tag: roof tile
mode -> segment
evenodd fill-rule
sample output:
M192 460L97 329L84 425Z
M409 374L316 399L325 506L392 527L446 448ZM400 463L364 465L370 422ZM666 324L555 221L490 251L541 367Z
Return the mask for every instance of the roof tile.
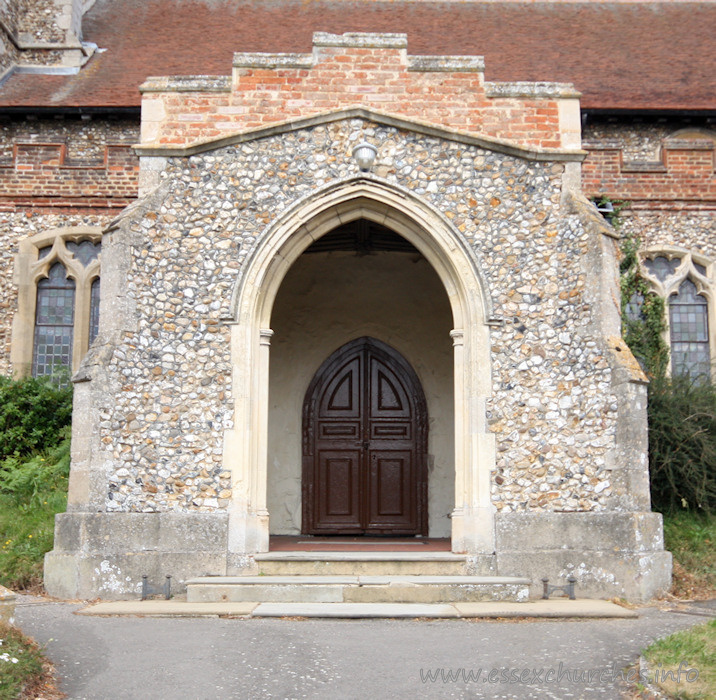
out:
M646 109L713 110L716 105L716 74L712 62L716 21L716 3L692 2L414 2L383 2L379 0L245 0L237 2L218 0L98 0L83 19L84 39L103 47L76 76L13 75L0 89L0 106L51 107L130 107L140 105L139 85L150 75L230 74L233 52L311 52L313 32L407 32L410 55L484 55L487 81L570 81L583 93L582 104L585 109Z

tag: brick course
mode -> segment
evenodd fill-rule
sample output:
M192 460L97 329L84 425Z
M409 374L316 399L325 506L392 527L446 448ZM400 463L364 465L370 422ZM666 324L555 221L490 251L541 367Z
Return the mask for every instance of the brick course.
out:
M613 199L628 200L635 208L647 206L694 207L713 209L716 205L715 143L710 140L684 140L668 139L663 142L660 159L655 161L626 162L621 144L607 142L583 144L589 155L582 167L582 185L586 196L606 196Z
M98 162L80 162L67 159L67 146L63 143L15 143L11 161L0 164L0 210L39 206L123 208L135 198L137 193L139 164L136 156L127 144L108 144L103 147L103 158Z

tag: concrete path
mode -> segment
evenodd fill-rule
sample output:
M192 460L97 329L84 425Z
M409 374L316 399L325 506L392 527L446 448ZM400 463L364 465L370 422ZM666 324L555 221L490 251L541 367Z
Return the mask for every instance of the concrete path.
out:
M302 620L259 618L196 618L102 617L74 615L84 605L52 602L20 596L16 611L16 624L44 645L62 677L62 687L71 700L198 700L220 698L304 698L324 700L367 700L431 698L487 698L524 699L620 698L626 686L619 672L636 661L640 650L656 638L707 620L714 610L693 608L688 612L673 612L650 608L639 609L639 619L501 620L450 619L432 620Z

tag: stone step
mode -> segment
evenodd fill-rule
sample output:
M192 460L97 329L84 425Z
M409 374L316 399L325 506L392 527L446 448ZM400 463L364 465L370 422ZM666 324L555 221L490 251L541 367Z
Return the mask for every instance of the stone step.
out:
M201 577L187 581L187 603L215 602L338 603L402 603L423 604L490 601L527 601L529 594L529 580L515 577L423 575L413 576L393 575L311 576L284 576Z
M276 576L311 575L325 576L362 575L380 576L385 575L449 575L456 576L477 572L468 570L468 558L464 555L447 552L336 552L279 551L254 555L260 574ZM487 557L480 564L478 573L486 575L493 573L494 569L492 558Z

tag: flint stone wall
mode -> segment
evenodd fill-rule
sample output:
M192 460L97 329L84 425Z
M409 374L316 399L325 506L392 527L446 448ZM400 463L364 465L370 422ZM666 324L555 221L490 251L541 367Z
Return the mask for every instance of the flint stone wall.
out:
M675 246L698 252L716 261L716 212L707 210L701 211L632 211L626 212L622 219L622 232L633 234L640 239L642 249Z
M17 7L14 13L15 22L12 26L21 41L28 43L62 43L79 35L83 5L93 4L76 0L15 0Z
M168 158L159 190L117 222L106 237L105 257L128 255L115 263L131 317L122 335L111 335L104 320L99 342L86 364L99 410L99 454L95 459L95 508L129 512L182 511L222 512L230 505L230 474L222 469L222 434L233 425L229 320L233 317L230 298L247 259L270 224L296 200L326 184L356 175L356 167L349 156L353 145L366 138L381 145L375 175L421 196L442 213L474 250L480 262L495 315L503 317L504 325L492 329L492 397L487 418L498 440L492 499L501 512L568 510L599 511L616 507L622 492L612 484L618 403L612 388L612 373L598 321L597 297L588 290L590 237L578 216L561 207L563 165L527 160L355 119L277 135L186 158ZM113 311L105 304L103 316Z
M12 164L14 146L19 143L62 144L65 148L65 159L72 165L87 165L101 163L105 156L106 146L122 144L131 145L139 141L139 124L137 120L127 119L106 120L102 119L83 120L70 118L59 119L10 120L0 124L0 166Z

